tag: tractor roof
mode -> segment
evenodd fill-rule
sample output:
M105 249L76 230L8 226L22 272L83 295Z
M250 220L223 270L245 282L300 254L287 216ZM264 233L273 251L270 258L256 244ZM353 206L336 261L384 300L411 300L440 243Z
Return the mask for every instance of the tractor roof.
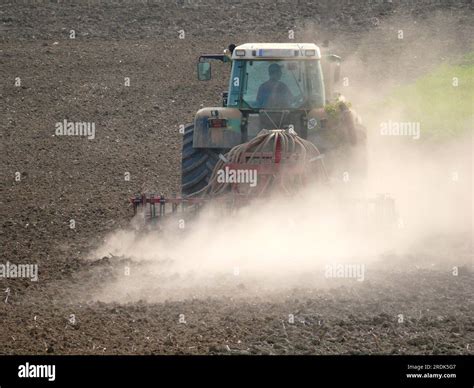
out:
M320 59L321 57L320 51L318 46L312 43L248 43L236 46L232 54L232 59L252 59L256 60L275 59Z

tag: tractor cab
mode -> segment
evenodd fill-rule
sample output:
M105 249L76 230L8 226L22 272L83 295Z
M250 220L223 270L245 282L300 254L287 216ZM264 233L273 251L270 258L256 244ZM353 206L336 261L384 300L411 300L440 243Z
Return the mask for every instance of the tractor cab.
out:
M318 46L311 44L302 45L286 44L263 44L257 45L249 44L240 46L233 51L232 58L232 70L229 85L229 96L227 106L247 110L258 111L262 109L274 109L287 110L308 109L312 107L324 107L325 95L322 72L320 61L321 57Z

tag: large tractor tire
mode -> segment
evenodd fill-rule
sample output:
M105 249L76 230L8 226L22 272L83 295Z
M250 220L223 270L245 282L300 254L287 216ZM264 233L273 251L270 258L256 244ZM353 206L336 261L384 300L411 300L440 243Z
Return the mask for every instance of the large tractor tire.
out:
M225 153L225 151L221 149L193 148L193 140L194 124L188 124L185 128L185 132L183 137L182 156L182 178L181 191L183 196L188 196L200 190L206 186L212 174L214 168L219 158L219 153Z

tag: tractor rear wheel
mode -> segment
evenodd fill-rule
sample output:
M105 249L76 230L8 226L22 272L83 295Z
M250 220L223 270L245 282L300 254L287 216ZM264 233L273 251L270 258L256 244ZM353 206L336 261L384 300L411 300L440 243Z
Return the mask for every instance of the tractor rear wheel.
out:
M214 168L219 158L219 154L226 152L221 149L199 148L193 148L193 142L194 124L188 124L185 128L183 139L182 152L182 166L181 191L183 196L188 196L200 190L206 186L212 174Z

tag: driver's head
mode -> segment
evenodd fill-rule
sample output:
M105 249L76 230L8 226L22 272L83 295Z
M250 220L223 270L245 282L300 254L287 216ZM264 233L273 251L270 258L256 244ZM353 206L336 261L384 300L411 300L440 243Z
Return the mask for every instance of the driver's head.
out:
M280 65L273 63L268 68L270 79L276 81L280 80L282 73Z

